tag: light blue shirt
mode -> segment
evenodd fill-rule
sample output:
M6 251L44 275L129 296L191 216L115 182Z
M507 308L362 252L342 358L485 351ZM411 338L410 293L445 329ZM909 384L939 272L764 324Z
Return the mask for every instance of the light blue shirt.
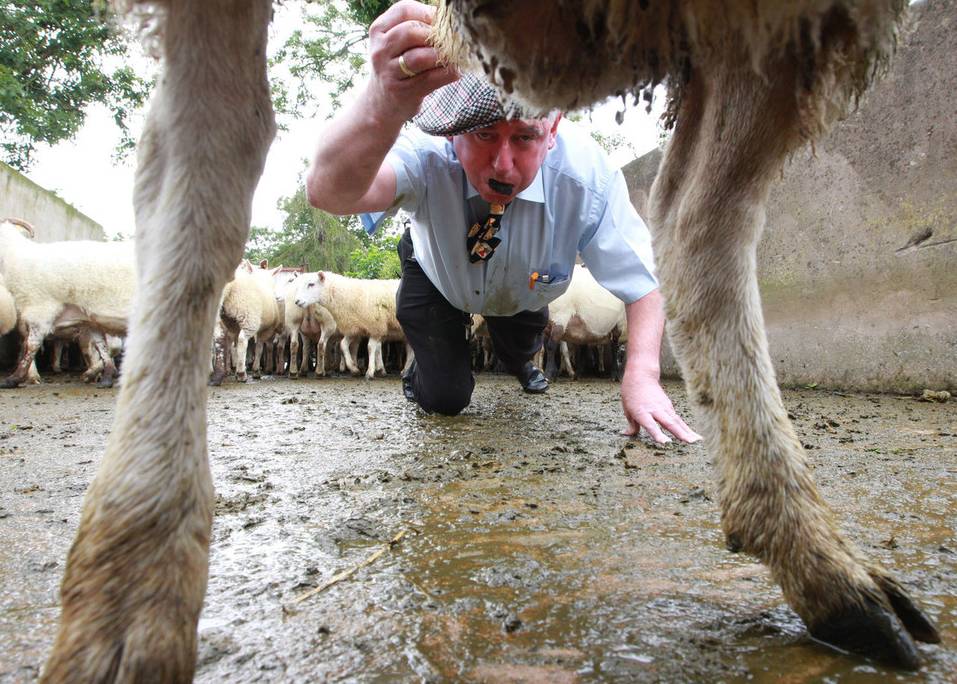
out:
M649 231L631 204L622 172L612 166L598 144L572 123L561 121L555 146L548 152L535 180L508 205L497 234L501 242L486 262L469 263L466 247L466 228L487 214L488 206L469 183L450 141L412 129L404 131L385 159L397 174L396 199L389 212L402 208L412 216L411 236L416 259L430 280L452 305L466 312L503 316L541 308L567 290L578 253L598 282L628 304L657 289ZM367 231L371 234L388 212L361 215ZM530 287L530 275L538 271L540 278Z

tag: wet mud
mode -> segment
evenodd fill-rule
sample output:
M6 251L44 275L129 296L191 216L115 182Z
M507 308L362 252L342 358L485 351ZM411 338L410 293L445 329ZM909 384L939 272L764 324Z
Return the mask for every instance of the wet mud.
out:
M450 682L655 682L660 681L953 682L957 665L957 403L918 402L912 398L802 390L784 392L786 404L803 439L821 489L849 538L895 573L938 622L944 643L920 648L925 668L914 675L837 653L810 640L762 565L725 550L710 456L701 445L660 447L623 437L617 385L605 380L558 382L545 396L525 396L511 377L481 375L471 407L456 418L426 416L402 398L398 379L262 380L210 389L209 410L210 457L217 493L207 599L200 625L197 681ZM0 394L0 682L34 682L55 634L59 583L85 491L101 457L113 415L115 390L98 390L70 379ZM682 387L670 382L667 388L685 416L689 412ZM352 568L354 574L297 603L297 599Z

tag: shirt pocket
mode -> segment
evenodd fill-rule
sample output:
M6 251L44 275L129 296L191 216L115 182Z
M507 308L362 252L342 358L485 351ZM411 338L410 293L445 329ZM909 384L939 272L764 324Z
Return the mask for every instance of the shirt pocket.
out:
M568 275L552 275L548 282L544 282L540 279L535 282L532 289L543 306L553 301L567 290L571 280Z

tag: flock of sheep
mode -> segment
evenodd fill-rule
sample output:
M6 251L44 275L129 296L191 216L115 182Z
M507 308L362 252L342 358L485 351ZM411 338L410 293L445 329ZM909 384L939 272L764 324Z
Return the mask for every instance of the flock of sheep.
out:
M360 341L367 339L367 379L386 371L382 344L406 342L395 312L398 280L359 280L328 272L302 273L302 269L269 268L264 261L257 267L244 259L224 288L213 340L212 384L219 384L231 373L241 382L247 379L247 350L253 343L251 371L256 378L263 372L287 373L294 378L309 372L315 346L315 376L325 376L328 367L327 352L337 342L341 370L361 375L357 354ZM62 345L75 339L87 365L83 378L110 387L118 374L113 356L121 349L136 288L136 262L133 242L77 241L36 243L30 224L17 218L0 222L0 335L16 328L22 337L21 350L15 370L3 383L7 388L40 381L34 358L45 341L54 344L52 371L59 372ZM550 306L550 323L545 333L550 378L556 376L560 367L571 377L576 376L568 345L617 345L627 334L623 304L595 281L587 270L578 265L568 291ZM492 347L480 315L473 316L472 335L486 369L492 366ZM406 343L405 368L412 361L412 350Z

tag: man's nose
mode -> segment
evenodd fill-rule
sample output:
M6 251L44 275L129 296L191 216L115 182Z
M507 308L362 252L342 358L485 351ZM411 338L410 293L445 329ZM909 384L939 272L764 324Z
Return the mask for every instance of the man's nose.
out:
M514 166L514 159L512 149L507 141L499 145L496 151L493 161L493 170L497 173L503 173L511 170Z

